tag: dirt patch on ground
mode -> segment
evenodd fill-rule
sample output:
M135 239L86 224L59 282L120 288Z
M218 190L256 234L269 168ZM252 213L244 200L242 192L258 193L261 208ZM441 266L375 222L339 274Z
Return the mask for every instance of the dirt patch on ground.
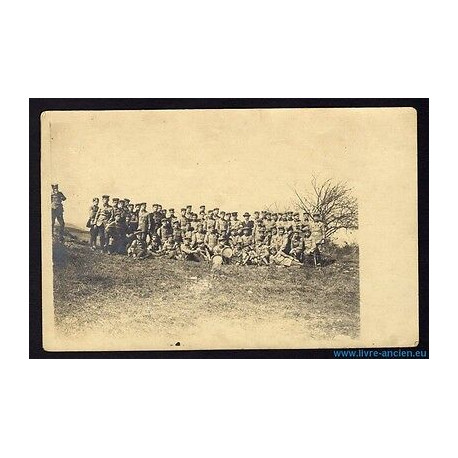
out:
M359 277L357 256L349 256L323 268L297 268L224 266L215 272L209 264L156 259L138 261L119 255L109 256L98 251L92 252L86 244L72 241L58 248L54 266L54 292L55 320L57 335L63 346L75 349L153 349L176 348L184 349L197 348L309 348L327 342L329 346L356 338L359 333Z

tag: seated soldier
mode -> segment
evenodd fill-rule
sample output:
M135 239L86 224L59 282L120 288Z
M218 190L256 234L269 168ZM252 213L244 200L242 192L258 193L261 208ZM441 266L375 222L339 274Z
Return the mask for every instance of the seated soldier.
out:
M180 228L180 224L178 220L177 220L172 223L172 235L174 240L180 244L181 244L182 240L182 232Z
M205 238L205 244L210 253L213 253L213 249L218 243L218 236L216 228L213 228L211 231L206 233Z
M258 244L264 241L266 235L266 231L265 226L260 226L256 232L255 231L254 240L255 244Z
M210 251L209 250L205 244L204 241L199 241L195 250L196 251L196 255L203 261L209 261L211 257Z
M159 228L157 230L157 234L164 243L167 239L172 233L171 227L168 220L164 218L164 219L161 220Z
M241 239L238 233L237 229L233 228L235 229L231 229L230 234L228 240L229 246L231 246L231 248L234 248L239 241L241 244Z
M197 223L197 230L194 231L194 241L193 248L195 247L201 242L205 243L205 236L206 234L202 223Z
M270 247L270 257L269 262L272 264L287 267L293 266L298 267L303 266L298 260L291 256L290 256L282 251L277 251L276 247Z
M242 262L243 249L241 241L237 241L233 247L233 254L231 260L231 264L238 265L240 265Z
M279 226L277 230L277 234L273 235L271 241L271 247L275 247L276 251L279 251L283 249L283 247L286 247L287 240L287 236L285 234L285 230L283 226Z
M299 261L302 262L304 261L304 244L302 239L298 231L294 231L290 242L290 249L289 254Z
M191 247L194 243L194 229L191 225L191 223L187 223L187 224L182 230L182 236L183 242L185 238L189 238L191 241Z
M164 255L170 259L178 259L180 253L179 252L179 244L173 240L173 236L172 235L168 235L163 245L163 249Z
M138 259L143 259L148 257L148 252L146 249L146 243L142 237L142 231L136 231L134 234L135 238L130 245L127 251L128 256Z
M180 248L181 258L183 260L198 261L200 260L196 253L198 253L191 246L191 237L187 236L189 237L185 237L183 243L182 243Z
M259 265L269 265L269 261L270 253L269 247L267 244L265 240L264 240L256 246L256 252L258 260Z
M254 244L252 241L250 245L244 245L242 249L243 253L242 254L242 265L258 265L259 261L259 257ZM242 244L243 246L243 242L242 240Z
M162 249L162 245L161 240L158 235L154 234L151 238L150 242L147 247L148 252L152 254L151 255L155 257L159 257L163 255L164 253Z
M250 230L248 227L244 227L243 230L243 235L241 235L240 239L244 248L250 246L253 242L253 236L250 235Z

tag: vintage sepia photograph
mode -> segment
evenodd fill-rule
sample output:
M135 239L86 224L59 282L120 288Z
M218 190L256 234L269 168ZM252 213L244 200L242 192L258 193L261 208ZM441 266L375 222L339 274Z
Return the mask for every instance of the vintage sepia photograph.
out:
M43 337L47 351L106 350L167 350L340 348L382 345L414 346L418 339L418 311L416 273L416 112L410 108L327 109L239 109L104 111L46 111L41 115L42 161Z

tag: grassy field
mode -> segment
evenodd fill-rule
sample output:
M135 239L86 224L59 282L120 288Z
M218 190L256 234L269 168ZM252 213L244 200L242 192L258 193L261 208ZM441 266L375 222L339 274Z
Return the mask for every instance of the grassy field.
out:
M325 345L330 347L347 342L359 335L359 290L358 255L353 248L336 254L336 262L321 268L298 268L238 266L225 266L215 271L207 264L158 259L134 260L125 256L108 255L90 250L86 242L86 234L71 230L76 238L54 246L54 311L57 334L62 346L75 349L115 349L276 348L311 348Z

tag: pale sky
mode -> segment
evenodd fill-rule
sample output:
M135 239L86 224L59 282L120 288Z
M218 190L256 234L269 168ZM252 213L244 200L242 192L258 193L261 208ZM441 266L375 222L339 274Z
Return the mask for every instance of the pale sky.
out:
M278 207L289 206L293 197L293 186L304 190L313 174L346 181L356 189L362 156L371 155L367 145L381 141L396 128L391 116L382 115L393 110L378 110L358 109L252 109L248 110L192 110L96 112L48 112L43 122L50 122L51 152L51 181L57 182L67 198L64 215L67 222L83 227L87 219L87 212L93 197L107 193L112 197L129 198L134 202L147 201L149 210L154 202L161 203L164 208L174 207L176 211L190 203L197 212L199 204L231 211L250 212L277 203Z

